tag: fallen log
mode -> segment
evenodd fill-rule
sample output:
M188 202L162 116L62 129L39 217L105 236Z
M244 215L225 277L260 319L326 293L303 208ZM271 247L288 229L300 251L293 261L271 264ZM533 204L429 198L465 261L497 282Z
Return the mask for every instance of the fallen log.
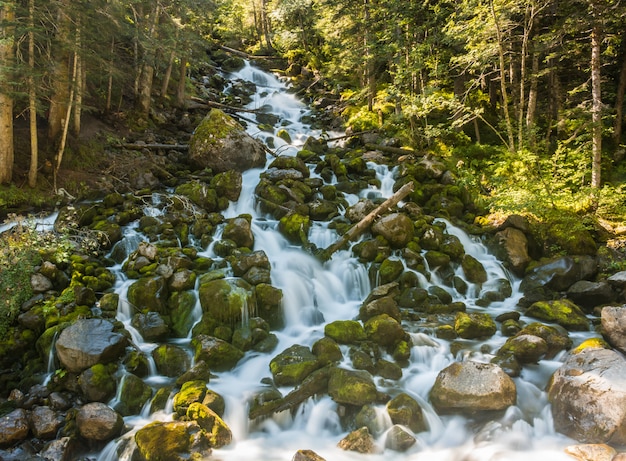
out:
M388 153L400 155L420 155L414 151L409 149L373 144L368 143L364 146L370 150L377 150Z
M191 97L190 101L194 103L193 108L216 108L228 112L239 112L256 113L260 112L260 109L247 109L240 107L231 106L224 104L212 101L204 100L200 98L195 97ZM190 104L188 104L188 108L190 108Z
M355 239L368 229L374 220L379 216L390 209L414 190L414 185L412 181L403 186L390 197L381 204L348 230L341 238L324 250L321 250L320 255L323 260L328 260L334 253L342 248L349 242Z
M178 150L185 151L189 149L189 145L183 144L157 144L159 143L151 144L125 143L117 146L117 147L130 150L141 150L145 149L152 150Z

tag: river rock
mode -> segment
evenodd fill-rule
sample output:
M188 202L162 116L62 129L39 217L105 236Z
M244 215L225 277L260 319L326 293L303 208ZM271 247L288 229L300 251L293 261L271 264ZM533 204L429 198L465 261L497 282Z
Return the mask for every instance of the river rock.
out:
M368 339L384 347L391 347L398 343L406 338L407 334L397 320L386 314L382 314L371 318L365 322L364 329Z
M516 403L516 386L512 379L497 365L470 361L453 363L439 373L430 392L430 400L439 411L446 412L453 412L458 411L471 413L488 410L503 410Z
M340 344L355 344L366 339L366 334L362 324L360 322L353 320L339 320L326 324L324 328L324 334L335 341Z
M113 323L107 320L99 319L80 319L62 331L55 345L57 356L62 366L68 371L78 373L98 363L110 362L119 358L124 352L127 342L126 338L122 335L113 331L114 327Z
M173 344L162 344L152 351L152 356L154 360L156 368L159 374L170 377L178 377L187 371L190 366L191 362L190 358L185 350L178 346Z
M312 450L311 450L299 450L293 455L292 461L327 461Z
M78 378L78 383L83 396L87 401L94 402L94 401L103 402L107 401L115 395L117 386L116 385L117 381L114 374L117 370L116 364L102 364L98 363L83 371Z
M27 412L24 409L18 408L0 418L0 447L10 446L25 439L28 435L30 430Z
M288 386L300 384L308 375L322 366L319 360L308 347L296 344L288 348L272 359L269 366L273 376L274 381L277 386Z
M537 336L545 340L548 347L545 358L550 359L554 358L557 353L563 350L569 350L572 346L572 341L569 337L567 332L563 327L546 325L536 322L534 322L524 327L517 335L528 335Z
M622 445L626 444L626 361L625 357L616 351L598 348L586 348L575 354L571 354L557 371L552 376L548 385L548 396L551 406L555 429L574 439L584 443L604 443Z
M502 356L510 353L521 363L537 363L548 351L548 344L544 339L538 336L527 334L520 334L508 339L498 352L498 356Z
M76 437L62 437L51 441L45 445L43 449L40 453L41 459L59 461L71 461L79 459L78 453L84 452L84 448Z
M145 383L142 379L128 372L123 378L120 383L119 400L115 407L116 410L124 416L128 416L138 414L152 395L152 390L149 385Z
M414 228L412 220L405 213L391 213L380 218L375 221L372 226L371 229L374 236L383 236L391 246L395 248L403 248L407 243L413 239L414 235Z
M620 271L610 276L607 280L611 285L619 289L623 289L626 288L626 271Z
M604 335L609 343L614 347L626 354L626 305L620 306L608 306L603 308L601 312L601 323Z
M585 331L589 330L590 324L589 320L578 306L568 299L562 299L551 301L541 301L533 303L526 311L526 315L542 320L556 323L569 330L580 331Z
M522 277L531 259L528 252L528 241L524 232L514 227L508 227L503 230L495 234L497 241L502 247L505 253L505 261L513 273L518 277Z
M577 445L572 445L565 448L565 453L580 461L613 461L617 452L614 448L604 444L579 444Z
M335 367L331 369L330 377L328 385L328 393L335 402L342 404L347 404L357 406L373 403L379 398L378 392L370 374L364 371L355 371Z
M248 135L238 122L218 109L212 109L196 129L190 141L188 158L191 164L198 169L210 168L217 173L230 170L243 171L251 168L262 167L266 162L266 154L262 143Z
M367 428L368 427L363 427L350 433L339 442L337 446L342 449L348 451L352 451L364 454L371 454L376 453L376 448L374 439Z
M188 408L186 414L187 418L197 422L200 426L208 435L211 447L215 448L219 448L230 444L232 440L232 433L230 429L218 414L202 403L194 402Z
M422 409L419 403L412 397L405 393L401 393L388 402L386 408L390 418L393 424L407 426L413 433L418 433L426 430L427 428Z
M195 353L194 357L196 362L201 360L205 361L210 368L216 371L223 371L228 370L234 367L244 354L241 350L229 343L218 338L202 334L193 338L192 345L195 349Z
M581 280L570 286L566 293L568 298L581 307L589 311L595 307L609 303L615 300L616 294L607 281L593 282L585 280Z
M164 315L168 313L167 303L168 295L167 280L163 277L157 275L152 277L144 277L136 281L129 286L127 294L128 300L134 307L140 311L148 310L157 312Z
M228 170L217 174L212 178L210 184L216 191L219 197L224 197L231 201L237 201L241 193L243 178L241 172L236 170Z
M541 287L545 287L557 291L562 291L566 290L576 282L582 280L587 280L593 277L598 271L596 257L590 256L566 256L564 257L556 258L535 267L525 276L520 285L520 290L524 292Z
M461 266L466 279L470 282L479 284L483 283L487 281L487 273L483 265L474 257L468 254L463 256L461 263Z
M146 426L137 431L135 438L139 459L147 461L163 460L180 461L187 459L209 459L211 452L211 443L209 434L195 421L183 421L161 422L157 421Z
M403 426L397 425L393 425L389 430L386 437L385 442L385 447L398 452L404 452L410 449L417 442L414 436L404 429Z
M254 245L254 236L251 227L251 217L237 217L229 220L224 228L223 234L223 238L233 240L237 246L252 249Z
M104 403L94 402L82 406L76 416L76 422L78 430L81 436L89 440L106 441L113 439L119 435L124 425L123 419L121 415Z
M474 339L484 337L489 337L496 333L497 329L496 323L488 313L475 313L457 312L455 318L454 328L457 335L462 338L467 339Z
M381 315L387 315L399 322L401 321L401 312L398 306L398 304L394 296L387 296L377 297L370 295L361 306L359 310L359 319L363 321L367 321L373 317Z
M245 317L250 317L254 315L253 309L255 305L252 293L252 286L244 280L239 278L233 278L229 279L224 279L210 280L206 282L201 280L198 292L201 305L204 313L212 318L229 325L238 325L242 320L244 309L247 310Z
M55 437L62 422L62 418L60 418L56 411L47 406L36 406L30 413L30 422L32 431L34 436L43 439L51 439Z
M165 321L158 312L152 312L142 313L135 314L132 319L131 324L141 335L145 341L152 342L165 339L169 332L169 328Z
M34 293L44 293L49 290L53 289L53 285L51 280L42 274L38 272L32 274L30 279L31 287Z

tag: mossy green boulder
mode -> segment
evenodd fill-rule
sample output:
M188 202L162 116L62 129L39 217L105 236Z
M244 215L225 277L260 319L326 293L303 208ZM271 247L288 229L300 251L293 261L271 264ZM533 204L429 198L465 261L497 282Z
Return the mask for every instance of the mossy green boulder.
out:
M252 286L244 280L239 278L223 278L225 279L210 280L205 282L202 278L198 291L200 303L204 314L223 323L232 327L235 327L241 324L242 318L251 318L254 314L254 309L255 305Z
M196 362L202 360L206 362L210 369L217 371L224 371L232 369L239 361L243 357L244 353L240 349L225 341L218 338L206 335L198 335L191 341L195 351L194 357Z
M187 418L197 422L203 430L207 433L211 447L218 448L231 444L232 438L232 433L230 429L218 414L202 403L194 402L189 407L186 413Z
M526 311L526 315L545 321L556 323L569 330L578 331L588 331L591 323L579 306L567 299L561 299L550 301L541 301L533 303Z
M185 459L209 459L211 452L211 441L208 433L202 429L197 421L180 421L162 422L158 421L141 428L134 436L137 447L139 458L146 461L181 461Z
M291 386L300 384L308 375L322 366L322 364L309 348L301 345L296 344L288 348L272 359L269 366L276 386Z
M167 344L162 344L152 351L152 356L154 360L157 371L164 376L172 377L176 377L184 373L190 367L191 361L186 351L177 345L165 343Z
M356 406L360 406L373 403L378 399L378 392L370 374L365 371L354 371L341 368L332 368L330 374L328 386L328 393L334 401L340 404L347 404Z
M464 274L466 278L469 282L479 284L483 283L487 281L487 273L483 265L474 257L467 254L463 256L461 262L461 266Z
M398 321L386 314L382 314L371 318L365 322L364 327L367 337L367 338L383 347L392 347L405 338L407 334Z
M355 344L366 339L367 337L364 327L359 321L351 320L337 320L325 325L324 330L325 335L340 344Z
M121 381L119 395L119 401L115 408L122 416L128 416L138 414L146 403L152 396L152 390L149 385L145 383L142 379L132 374L126 374Z
M207 383L203 380L186 381L181 387L180 391L175 394L173 400L173 408L176 413L181 416L184 416L192 403L202 403L207 393Z
M474 339L484 337L489 337L496 333L497 327L495 322L489 314L485 313L476 313L456 312L454 328L458 336L464 339Z
M401 393L396 396L387 403L386 408L390 418L393 424L400 424L405 426L412 430L415 434L427 430L427 425L420 404L412 397L405 393Z
M279 222L279 231L291 242L295 244L304 244L308 242L308 235L311 225L311 221L309 217L298 213L291 213L282 217Z
M261 167L265 165L266 159L265 149L260 141L251 137L236 120L217 109L212 109L197 127L189 143L189 152L188 156L190 163L198 169L210 168L213 172L218 173L231 170L244 171L251 168Z

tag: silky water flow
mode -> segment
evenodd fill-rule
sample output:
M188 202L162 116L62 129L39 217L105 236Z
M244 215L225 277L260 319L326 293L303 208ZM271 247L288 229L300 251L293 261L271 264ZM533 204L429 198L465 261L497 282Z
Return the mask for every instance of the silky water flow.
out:
M439 371L455 361L470 360L488 363L492 356L481 351L485 342L467 341L462 352L453 355L449 343L408 322L403 323L412 340L410 363L403 370L403 377L397 381L376 381L380 390L393 396L405 391L422 405L429 430L415 435L417 442L408 452L400 453L384 448L385 433L377 437L378 453L366 455L341 450L336 444L348 433L340 423L336 403L328 396L308 399L293 412L285 411L261 421L249 421L247 402L262 386L262 379L271 377L269 362L276 354L295 344L310 346L323 336L325 323L356 318L361 304L373 288L367 267L357 261L349 250L338 251L328 262L322 263L301 248L290 243L279 233L277 220L259 211L253 194L263 169L252 169L243 173L243 187L240 198L223 213L227 219L246 213L252 216L252 227L255 238L254 250L263 250L270 260L272 285L282 290L285 327L277 332L278 345L272 353L248 352L232 371L215 373L208 386L225 398L226 408L223 418L234 434L230 446L214 450L211 458L223 461L289 461L299 449L311 449L328 461L434 460L438 461L477 460L570 460L563 452L563 447L576 442L554 432L549 406L544 389L550 376L560 365L559 358L524 367L521 377L515 378L518 403L492 421L477 422L461 416L438 415L429 403L428 395ZM284 155L294 155L308 137L325 135L301 122L302 116L309 113L307 106L291 94L285 84L275 76L247 64L241 71L226 75L231 81L242 80L255 83L257 90L248 108L260 108L279 117L292 140L290 145L276 136L273 140L276 151ZM515 309L520 296L519 283L482 244L444 220L446 232L459 238L467 253L478 259L486 269L489 279L481 288L471 284L464 295L442 284L455 301L462 301L470 312L475 307L482 290L493 289L501 278L509 279L514 293L505 300L480 309L494 316ZM109 444L98 456L99 461L130 460L130 454L120 450L122 438L132 437L134 431L153 421L172 420L171 401L166 409L151 415L147 409L138 415L125 418L126 424L135 429ZM149 357L156 344L146 343L131 325L132 312L125 298L130 281L125 279L120 263L116 288L121 297L117 317L131 333L134 344ZM381 186L362 191L359 195L346 195L347 203L354 204L362 197L389 197L397 170L369 162L368 167L375 170ZM314 223L309 235L310 242L324 249L339 237L323 223ZM126 245L129 255L142 239L135 224L127 227L125 239L118 245ZM159 375L154 371L146 381L155 389L172 381ZM498 333L488 340L487 350L496 351L507 339ZM439 283L438 273L432 272L429 278L417 273L423 288ZM264 141L269 135L253 124L248 124L248 133ZM391 422L382 404L377 410L382 427L391 428ZM145 212L155 217L161 212L156 200ZM219 259L210 246L200 249L200 255ZM178 345L191 349L189 338L172 340ZM193 313L194 321L200 321L201 309L198 301ZM585 334L576 334L573 341L580 342L586 338ZM339 365L350 369L349 358ZM292 388L280 388L284 396ZM217 229L215 240L220 239L221 229ZM460 269L456 276L464 277Z

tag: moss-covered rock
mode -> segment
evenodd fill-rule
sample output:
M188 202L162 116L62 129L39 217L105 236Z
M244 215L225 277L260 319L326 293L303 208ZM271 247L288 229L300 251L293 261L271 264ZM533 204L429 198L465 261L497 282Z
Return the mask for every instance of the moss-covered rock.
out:
M563 350L569 350L572 346L572 341L569 337L567 332L561 327L555 327L535 322L526 326L518 333L519 335L526 334L538 336L544 339L548 346L548 350L546 353L546 358L549 359L553 358L559 352Z
M560 300L534 302L526 311L526 315L542 320L556 323L569 330L580 331L585 331L589 330L590 324L589 320L578 306L568 299L562 299Z
M120 384L119 401L115 408L123 417L140 413L141 410L145 404L152 396L152 389L140 378L132 374L126 374L122 379Z
M508 339L498 352L498 355L512 354L520 363L536 363L543 357L544 357L548 350L547 342L542 338L534 335L522 334Z
M116 364L96 364L84 371L79 375L78 382L83 396L90 402L105 402L115 395L117 387L116 379L113 377L118 368Z
M364 329L368 338L369 339L383 347L392 347L399 342L405 339L406 333L398 321L386 314L384 314L373 317L364 323Z
M379 276L379 284L384 284L392 282L398 279L404 270L404 265L401 260L395 259L386 258L381 264L378 272Z
M235 278L204 281L205 280L201 279L198 292L201 306L205 314L227 325L234 326L240 324L243 317L248 318L254 315L254 309L255 305L252 290L252 286L243 279Z
M377 389L369 373L364 371L355 371L339 368L332 368L328 385L328 393L335 402L342 404L347 404L356 406L360 406L373 403L379 398Z
M141 311L154 311L163 314L168 314L167 301L169 296L166 279L158 275L154 277L145 277L136 281L129 286L127 294L129 303L133 306Z
M281 218L279 222L279 230L290 242L297 244L304 244L308 243L308 235L311 225L309 216L302 215L298 213L291 213Z
M218 201L218 195L216 190L199 181L192 181L178 186L175 190L175 193L189 198L192 202L204 210L210 212L219 210Z
M207 393L207 383L203 380L195 380L191 381L188 381L183 384L179 392L174 395L173 402L173 408L176 413L181 416L184 416L189 408L193 403L202 403Z
M208 435L211 447L215 448L219 448L230 444L232 440L232 432L228 426L218 414L205 405L195 402L190 405L185 416L189 419L197 422L200 426Z
M322 366L322 364L309 348L296 344L286 349L271 360L270 365L270 370L277 386L290 386L299 384L310 374Z
M152 351L152 356L154 360L157 371L161 374L170 377L176 377L187 371L191 363L190 358L185 350L180 347L173 344L162 344Z
M401 393L396 396L387 403L386 409L393 424L400 424L405 426L412 430L415 434L427 430L427 425L420 404L412 397L405 393Z
M195 294L191 291L184 291L182 292L176 292L172 293L168 301L170 324L171 331L175 337L186 337L195 322L192 314L195 307L196 299Z
M477 259L470 255L467 254L462 257L461 265L466 278L469 282L481 284L487 281L487 273L483 265Z
M329 337L325 336L314 343L312 347L312 351L322 365L339 362L343 359L343 355L337 342Z
M386 215L376 220L372 226L372 232L374 236L382 236L393 248L401 248L408 244L414 237L414 228L412 220L405 213L391 213L393 214Z
M142 428L134 435L139 455L144 461L182 461L192 456L197 459L205 459L211 456L211 442L209 436L196 421L183 421L161 422L157 421Z
M484 337L489 337L496 333L497 327L495 322L489 314L485 313L472 313L458 312L455 317L455 323L454 325L455 331L459 337L466 339L474 339Z
M217 109L212 109L195 130L189 144L189 161L199 169L209 168L217 173L231 170L244 171L250 168L265 166L266 158L265 151L261 142L249 136L236 120Z
M229 343L218 338L205 335L198 335L192 339L192 345L195 349L195 354L194 356L196 361L202 360L206 362L210 368L216 371L223 371L232 369L237 364L244 354L241 350Z
M363 325L359 322L354 320L336 320L338 321L331 322L325 325L324 330L325 335L340 344L354 344L364 340L367 338Z
M251 226L251 217L249 216L241 216L229 220L224 228L223 237L225 239L233 240L237 246L251 249L254 245L254 237Z
M239 199L242 187L242 175L240 171L234 170L228 170L217 174L210 180L210 185L216 192L219 197L224 197L231 201L235 201Z

